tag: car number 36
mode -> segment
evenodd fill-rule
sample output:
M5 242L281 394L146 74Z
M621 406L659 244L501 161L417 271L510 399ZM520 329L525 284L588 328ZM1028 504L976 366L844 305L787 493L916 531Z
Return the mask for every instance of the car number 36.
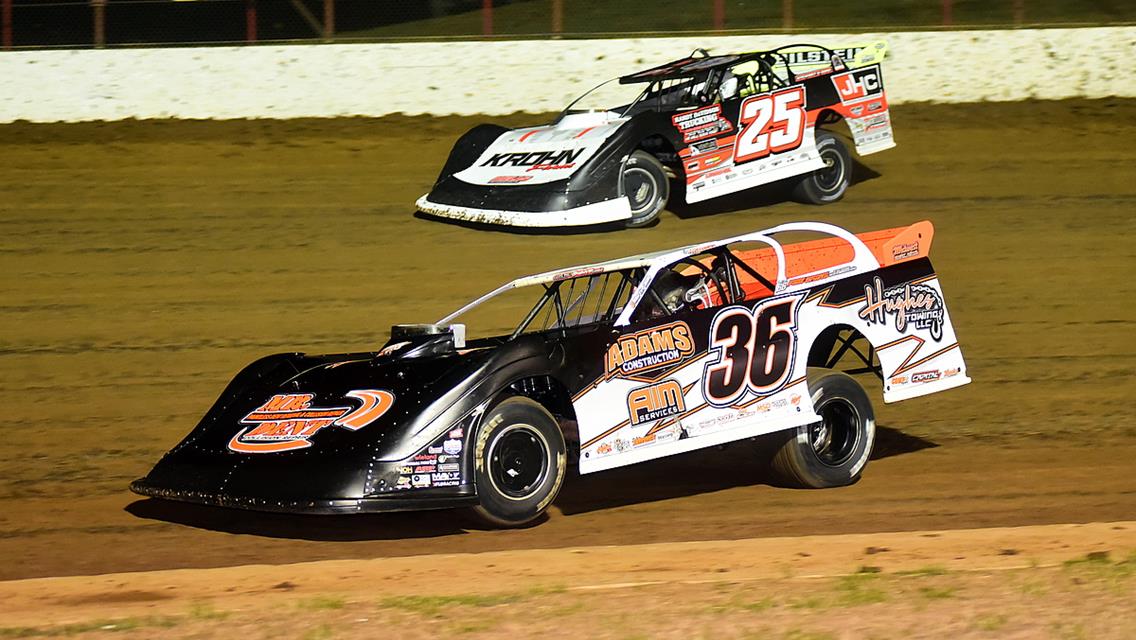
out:
M718 312L712 323L710 333L710 359L703 374L703 395L710 404L721 407L731 405L750 391L760 395L766 395L776 392L788 381L796 345L796 330L797 307L801 296L793 296L764 301L751 310L745 307L730 307Z

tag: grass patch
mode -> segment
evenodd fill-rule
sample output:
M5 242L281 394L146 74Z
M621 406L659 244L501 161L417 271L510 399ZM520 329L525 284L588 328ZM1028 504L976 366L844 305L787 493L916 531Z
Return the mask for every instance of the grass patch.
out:
M475 594L447 596L393 596L380 600L379 606L432 617L440 617L444 609L457 606L484 608L515 603L542 596L565 593L566 589L563 585L541 586L531 587L523 592L485 595Z
M1053 625L1052 629L1055 635L1061 640L1089 640L1089 637L1085 630L1083 625L1078 623L1074 624L1063 624L1059 623Z
M798 609L825 609L839 607L852 607L884 602L888 600L888 595L883 586L883 580L880 574L874 573L857 573L838 578L830 591L823 593L817 593L810 596L792 601L789 606Z
M819 596L811 596L801 599L795 600L790 603L790 607L796 609L818 609L825 608L830 605L830 600Z
M805 630L791 629L782 636L785 640L834 640L835 636L826 632L817 632Z
M758 601L743 603L739 604L739 608L746 611L755 612L761 612L775 607L776 605L772 598L764 598Z
M1100 552L1090 552L1083 557L1065 561L1062 565L1067 568L1073 568L1085 566L1094 567L1100 567L1112 564L1109 552L1104 551Z
M1001 614L982 615L975 619L974 625L976 629L986 631L995 631L1004 627L1008 620L1008 616Z
M556 618L574 615L581 613L589 609L589 605L583 601L579 601L555 606L548 610L548 618Z
M434 618L442 617L445 610L457 606L484 608L520 602L525 600L527 596L520 594L500 594L498 595L467 595L445 596L398 596L385 598L378 603L381 607L390 608Z
M450 628L454 634L463 634L476 633L489 630L493 626L492 623L484 621L468 621L459 623Z
M756 601L747 600L740 596L736 596L724 602L711 605L708 609L713 613L723 613L729 611L736 611L761 612L775 607L776 603L770 596Z
M195 602L190 605L189 617L194 620L223 620L229 616L229 612L221 611L216 610L210 602Z
M345 598L333 596L320 596L301 601L298 606L302 609L315 611L324 610L339 610L344 608L346 604Z
M1092 552L1081 558L1070 560L1063 563L1063 570L1071 576L1074 581L1082 581L1086 580L1103 583L1107 588L1125 588L1136 572L1136 554L1130 554L1126 559L1115 562L1111 560L1108 552Z
M333 633L330 627L326 625L321 625L308 631L302 636L303 640L328 640L333 637Z
M1045 584L1041 582L1035 582L1031 581L1023 584L1019 587L1019 591L1024 595L1035 597L1039 597L1048 594L1049 590Z
M940 566L929 566L911 570L894 572L894 575L904 577L930 577L947 575L949 570Z
M839 578L836 587L838 604L842 606L858 606L883 602L888 599L887 594L881 587L880 580L877 575L868 573L859 573Z
M172 628L180 623L181 619L173 617L149 616L145 617L104 620L55 626L39 627L14 627L0 628L0 638L18 638L61 637L101 631L106 632L126 632L145 629Z
M947 599L955 597L956 589L949 587L937 587L927 586L919 588L919 593L925 598L932 600Z

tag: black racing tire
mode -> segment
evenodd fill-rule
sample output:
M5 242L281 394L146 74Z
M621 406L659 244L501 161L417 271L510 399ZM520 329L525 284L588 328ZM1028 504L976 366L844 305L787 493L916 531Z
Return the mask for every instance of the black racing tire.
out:
M772 468L779 478L791 486L803 488L826 488L850 485L857 482L871 455L875 437L875 421L873 408L863 388L851 377L843 373L824 370L815 374L810 370L809 391L815 410L823 419L819 422L803 425L792 431L772 460Z
M840 138L831 132L818 129L816 133L816 146L821 159L826 164L825 168L819 169L803 177L793 188L793 198L801 203L820 205L836 202L842 198L850 185L853 166L850 153Z
M646 227L655 223L668 200L670 191L670 184L662 164L651 154L642 150L635 150L623 166L620 178L621 191L628 199L632 215L625 223L628 228Z
M475 478L480 504L472 508L473 515L483 523L498 528L520 527L540 517L556 497L563 483L567 466L565 441L555 418L540 404L526 397L514 396L501 401L489 411L475 441Z

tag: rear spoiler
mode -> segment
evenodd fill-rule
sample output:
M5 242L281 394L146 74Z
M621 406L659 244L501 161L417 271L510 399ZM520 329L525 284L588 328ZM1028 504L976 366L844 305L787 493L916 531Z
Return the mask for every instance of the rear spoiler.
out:
M833 62L829 59L818 59L818 49L829 50L847 67L854 68L880 63L888 53L888 44L884 39L868 42L838 47L826 48L819 45L791 45L775 50L785 59L786 63L794 73L827 67Z
M926 257L929 253L934 234L932 222L924 220L908 226L865 233L857 235L869 248L882 267Z
M856 234L871 252L880 267L884 267L928 257L934 234L933 224L929 221L923 220L904 227L898 227ZM851 254L851 248L847 241L839 238L831 237L783 245L783 251L786 257L801 260L808 260L807 255L812 254L830 255L837 252ZM775 254L769 249L761 249L753 253L771 257ZM798 267L796 271L809 270L809 268ZM837 258L834 260L842 260L847 258Z

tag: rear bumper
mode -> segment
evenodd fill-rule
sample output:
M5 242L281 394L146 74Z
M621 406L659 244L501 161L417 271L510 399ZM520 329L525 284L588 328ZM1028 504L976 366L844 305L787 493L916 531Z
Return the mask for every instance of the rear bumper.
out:
M477 505L478 499L472 486L441 489L424 489L378 497L351 499L317 499L305 500L262 498L198 491L173 489L156 486L143 478L130 483L130 491L143 496L212 506L269 512L329 515L407 511L439 509Z
M432 202L425 194L415 203L419 210L431 215L481 224L524 227L556 227L597 225L629 219L632 215L628 201L624 196L572 208L550 211L518 211L476 208Z

